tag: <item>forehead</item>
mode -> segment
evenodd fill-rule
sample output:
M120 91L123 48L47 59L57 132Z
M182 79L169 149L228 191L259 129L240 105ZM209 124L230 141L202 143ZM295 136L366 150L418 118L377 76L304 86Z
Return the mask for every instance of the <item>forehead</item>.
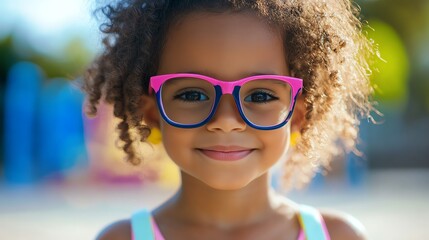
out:
M262 20L252 13L220 13L194 12L184 16L177 22L171 26L167 33L165 45L160 60L158 74L162 74L178 72L196 72L201 73L224 80L241 78L254 73L288 75L285 52L281 31Z

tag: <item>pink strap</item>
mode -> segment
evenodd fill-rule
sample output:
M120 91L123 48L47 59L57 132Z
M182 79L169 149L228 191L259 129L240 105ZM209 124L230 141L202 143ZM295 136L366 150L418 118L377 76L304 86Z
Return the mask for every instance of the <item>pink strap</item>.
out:
M325 222L322 216L321 217L321 221L323 230L325 234L326 239L329 240L330 240L330 236Z
M305 240L305 235L303 230L301 229L300 228L299 237L298 235L298 240Z
M152 216L151 218L151 222L154 230L155 240L165 240L160 231L159 228L153 218Z

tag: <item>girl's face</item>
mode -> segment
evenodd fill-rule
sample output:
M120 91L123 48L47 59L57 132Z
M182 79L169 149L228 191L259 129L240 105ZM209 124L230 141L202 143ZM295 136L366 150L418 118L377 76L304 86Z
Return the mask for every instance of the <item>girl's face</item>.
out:
M275 29L251 13L216 13L196 12L188 14L171 27L167 35L166 44L161 56L158 74L181 73L198 73L227 81L231 81L254 75L261 74L289 75L281 32ZM159 122L165 148L170 157L179 167L183 174L189 175L193 179L201 181L213 188L221 190L229 190L242 188L268 171L276 162L282 158L288 149L290 129L289 124L279 129L266 131L254 129L246 125L239 114L232 95L223 95L214 117L205 126L190 129L178 128L170 125L163 120ZM233 161L220 161L215 158L225 159L234 157L241 159Z

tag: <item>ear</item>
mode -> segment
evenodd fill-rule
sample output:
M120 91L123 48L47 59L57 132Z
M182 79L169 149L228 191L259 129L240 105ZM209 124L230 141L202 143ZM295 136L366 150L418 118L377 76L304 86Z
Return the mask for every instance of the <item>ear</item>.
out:
M304 123L305 119L306 108L305 107L305 100L304 102L305 97L301 94L300 94L297 99L295 104L295 108L293 114L291 122L291 128L292 132L300 132Z
M140 99L141 112L143 115L144 122L151 128L160 128L160 114L154 97L146 95L142 95Z

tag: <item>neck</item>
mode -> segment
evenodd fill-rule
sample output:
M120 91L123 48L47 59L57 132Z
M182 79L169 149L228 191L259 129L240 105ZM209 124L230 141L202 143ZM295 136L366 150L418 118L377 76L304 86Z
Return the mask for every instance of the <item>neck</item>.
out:
M274 190L270 189L269 172L263 175L253 181L243 188L235 190L222 190L214 189L202 182L182 172L181 174L182 182L181 187L172 199L177 210L180 209L180 216L185 221L195 224L219 227L223 229L227 229L254 223L262 221L272 214L274 210L279 205L279 201L275 196Z

